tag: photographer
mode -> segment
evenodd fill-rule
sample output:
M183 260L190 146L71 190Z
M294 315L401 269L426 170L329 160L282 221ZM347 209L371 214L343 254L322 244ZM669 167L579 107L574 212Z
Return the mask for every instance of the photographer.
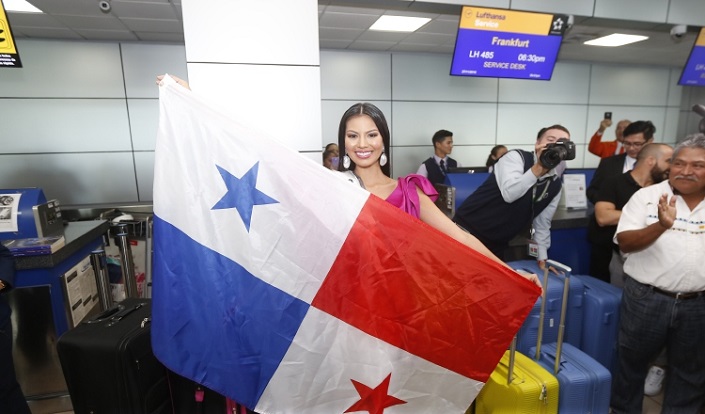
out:
M504 252L510 241L531 225L533 238L530 242L530 249L536 256L542 269L547 258L547 251L550 246L550 231L551 221L557 207L562 186L560 175L564 167L563 160L575 159L575 146L570 140L570 132L562 125L553 125L539 131L535 145L535 152L516 150L508 151L495 165L494 171L482 185L464 201L457 211L453 221L481 240L497 257L504 258Z

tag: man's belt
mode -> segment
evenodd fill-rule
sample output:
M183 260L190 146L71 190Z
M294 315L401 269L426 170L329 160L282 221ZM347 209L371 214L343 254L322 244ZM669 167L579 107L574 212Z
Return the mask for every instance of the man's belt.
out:
M705 291L691 292L671 292L660 289L654 286L651 286L654 292L680 300L685 300L697 298L705 295Z

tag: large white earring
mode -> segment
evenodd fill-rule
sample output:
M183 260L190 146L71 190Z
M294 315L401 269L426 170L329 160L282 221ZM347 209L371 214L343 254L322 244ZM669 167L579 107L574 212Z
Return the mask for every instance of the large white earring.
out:
M351 161L347 154L343 157L343 166L345 169L349 169L351 162Z
M385 166L388 161L388 157L387 159L386 153L383 152L381 156L380 155L379 163L380 161L380 166Z

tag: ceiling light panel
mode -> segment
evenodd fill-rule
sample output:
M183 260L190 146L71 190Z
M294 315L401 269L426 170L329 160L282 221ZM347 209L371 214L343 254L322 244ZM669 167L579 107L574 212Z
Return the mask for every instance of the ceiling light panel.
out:
M584 42L584 44L593 46L616 47L637 42L643 41L650 38L646 36L615 33L613 34L595 39Z
M371 26L369 30L378 31L409 32L413 32L423 26L431 20L430 18L415 17L401 16L383 15Z

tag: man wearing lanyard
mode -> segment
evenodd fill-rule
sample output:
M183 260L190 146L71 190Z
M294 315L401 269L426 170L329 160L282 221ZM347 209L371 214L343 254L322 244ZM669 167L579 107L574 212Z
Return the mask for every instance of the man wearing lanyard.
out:
M457 161L449 157L453 148L453 136L452 132L445 130L439 130L432 136L432 143L434 146L434 155L422 163L416 173L429 179L434 184L443 184L449 169L459 167Z
M674 151L668 180L639 190L630 199L622 210L615 238L621 251L628 254L624 265L625 281L621 307L618 343L619 371L613 381L611 405L615 413L642 413L643 386L651 360L666 346L669 366L662 407L663 413L697 413L705 402L705 275L703 256L705 250L705 135L696 133L678 145Z
M517 149L508 152L494 165L494 170L485 182L460 205L453 220L479 239L498 257L503 258L510 241L532 224L532 240L530 244L530 254L538 258L539 264L543 269L550 244L550 232L551 222L559 202L562 185L560 177L565 167L564 161L554 168L546 168L539 159L547 144L558 142L561 138L570 140L570 132L560 124L541 129L538 133L534 153Z

